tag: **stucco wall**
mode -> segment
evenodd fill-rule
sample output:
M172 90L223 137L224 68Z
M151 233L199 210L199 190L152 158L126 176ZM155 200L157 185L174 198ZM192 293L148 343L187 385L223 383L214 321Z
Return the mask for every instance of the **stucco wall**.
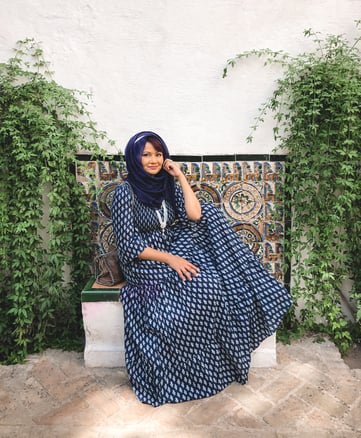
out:
M306 50L310 42L303 37L303 30L310 27L325 34L345 34L351 39L356 35L354 20L360 18L360 0L194 0L0 0L0 62L7 61L17 40L30 37L42 42L46 57L55 72L55 80L67 87L93 92L93 102L89 107L101 130L105 130L121 150L132 133L146 129L154 130L163 136L174 154L217 154L270 153L274 145L270 120L259 130L252 144L246 144L245 140L260 105L273 90L273 81L281 74L276 67L263 68L260 60L248 60L233 70L227 79L222 79L222 72L227 59L242 51L260 48L282 49L294 54Z

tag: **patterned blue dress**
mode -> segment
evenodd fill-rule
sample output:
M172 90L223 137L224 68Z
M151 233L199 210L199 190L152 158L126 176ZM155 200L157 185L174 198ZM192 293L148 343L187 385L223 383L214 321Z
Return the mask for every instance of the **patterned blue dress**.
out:
M155 210L139 202L132 192L128 184L122 184L115 191L111 207L113 226L121 264L127 280L127 285L121 289L121 299L124 309L126 364L131 384L138 398L143 402L156 406L211 396L219 392L232 382L236 381L242 384L247 383L251 352L267 337L274 333L292 301L290 295L263 267L257 258L239 238L230 226L219 209L211 204L202 203L202 219L196 223L187 220L181 188L176 186L177 217L171 206L167 203L168 219L166 230L162 230ZM166 264L153 261L141 260L136 258L147 246L184 257L200 268L200 274L191 281L182 281L176 272Z

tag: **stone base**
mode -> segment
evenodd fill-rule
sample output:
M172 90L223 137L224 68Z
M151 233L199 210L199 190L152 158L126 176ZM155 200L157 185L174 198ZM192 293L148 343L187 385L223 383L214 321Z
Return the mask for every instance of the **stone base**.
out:
M251 367L258 368L273 367L277 365L276 346L276 335L275 333L263 341L257 349L252 353L251 358Z
M83 302L82 306L83 320L86 340L84 354L85 367L125 367L124 335L123 314L123 309L120 302Z
M122 285L116 288L104 288L103 286L95 285L91 282L89 287L82 292L82 310L84 327L86 340L84 354L85 367L104 367L109 368L125 366L125 361L123 311L123 307L119 300L119 289ZM260 346L252 353L251 360L251 367L272 367L276 365L276 338L274 334L262 342Z

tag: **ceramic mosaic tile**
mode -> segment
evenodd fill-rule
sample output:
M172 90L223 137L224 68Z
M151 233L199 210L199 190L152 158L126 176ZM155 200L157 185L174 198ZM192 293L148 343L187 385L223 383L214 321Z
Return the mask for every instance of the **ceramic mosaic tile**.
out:
M284 274L282 270L284 227L284 212L280 197L282 186L282 175L284 171L284 165L283 161L261 160L243 161L239 160L229 161L181 161L177 160L179 165L186 176L192 188L201 202L211 202L223 210L225 216L239 237L248 244L264 265L280 281L284 281ZM105 251L113 240L110 213L110 206L114 189L127 176L125 162L113 161L81 161L77 168L77 181L84 185L91 214L91 220L94 243L100 240L102 246Z

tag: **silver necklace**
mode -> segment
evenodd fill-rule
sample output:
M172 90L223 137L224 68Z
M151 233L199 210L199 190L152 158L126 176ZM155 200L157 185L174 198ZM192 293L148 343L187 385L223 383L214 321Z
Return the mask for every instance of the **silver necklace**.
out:
M168 214L168 213L165 200L163 200L162 203L163 214L163 218L162 219L161 210L156 210L156 212L160 225L160 227L163 233L167 224Z

